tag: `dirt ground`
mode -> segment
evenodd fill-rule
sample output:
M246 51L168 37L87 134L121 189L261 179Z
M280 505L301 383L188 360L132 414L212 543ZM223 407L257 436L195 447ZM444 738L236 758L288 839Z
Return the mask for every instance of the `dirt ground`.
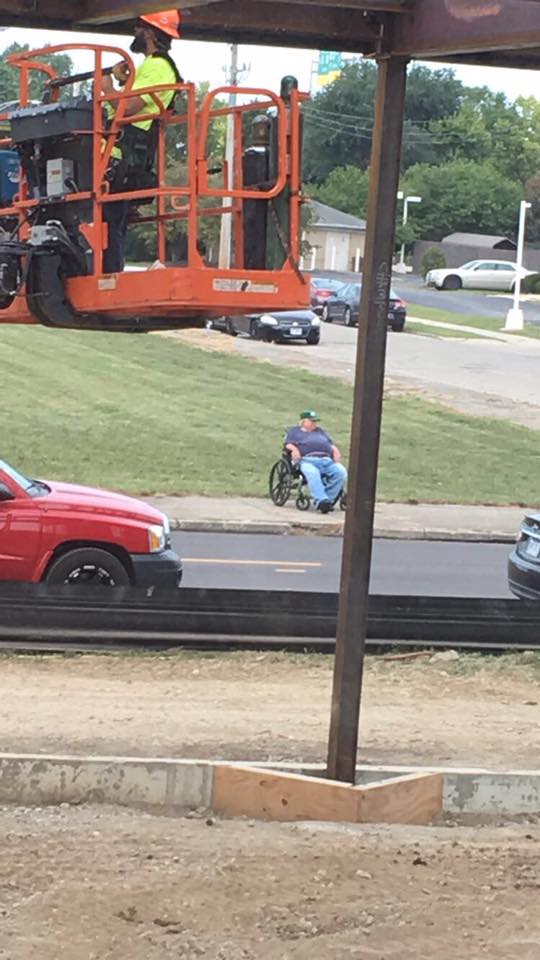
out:
M89 807L40 809L0 808L0 959L5 960L331 960L394 960L537 960L540 956L540 828L537 823L476 827L369 827L308 824L256 824L252 822L164 818L121 809Z
M0 751L192 757L218 759L323 762L326 755L333 661L332 657L260 653L201 654L184 652L167 655L1 656L0 661ZM406 661L367 657L361 720L360 761L370 763L489 767L493 769L540 769L540 656L534 653L492 658L465 654L448 661L442 652L429 659Z

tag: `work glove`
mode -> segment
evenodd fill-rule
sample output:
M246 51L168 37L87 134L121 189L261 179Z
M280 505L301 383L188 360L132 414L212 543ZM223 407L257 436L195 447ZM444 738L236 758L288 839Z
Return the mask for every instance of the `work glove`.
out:
M126 83L130 75L130 69L126 61L121 61L113 67L112 74L115 80L122 86Z

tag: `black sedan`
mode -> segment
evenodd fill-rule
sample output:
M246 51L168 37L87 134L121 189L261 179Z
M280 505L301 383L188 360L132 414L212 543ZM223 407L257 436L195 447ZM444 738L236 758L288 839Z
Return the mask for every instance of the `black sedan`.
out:
M321 314L321 318L328 323L336 320L341 320L347 326L354 326L358 323L361 289L361 283L350 283L341 287L333 297L328 300ZM395 331L403 331L406 318L406 303L391 289L390 294L388 312L388 325Z
M522 524L514 550L508 559L508 585L513 594L521 599L540 600L540 514L532 513L526 515Z
M320 342L320 319L312 310L294 310L292 311L279 311L257 314L227 317L219 324L220 327L233 336L243 333L254 339L261 339L268 342L305 341L312 346ZM213 326L218 326L214 321Z

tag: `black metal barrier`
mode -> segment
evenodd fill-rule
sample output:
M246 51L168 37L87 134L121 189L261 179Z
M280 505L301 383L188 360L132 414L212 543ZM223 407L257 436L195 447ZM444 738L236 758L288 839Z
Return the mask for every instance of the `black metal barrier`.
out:
M227 647L240 646L332 650L334 645L338 599L337 594L244 590L198 589L183 588L174 594L148 596L144 591L128 588L91 590L68 586L52 590L44 585L3 583L0 587L0 642L3 647L30 643L144 645L160 647L182 646ZM369 604L368 642L372 645L387 643L406 646L457 646L475 649L540 649L540 604L515 600L373 595Z

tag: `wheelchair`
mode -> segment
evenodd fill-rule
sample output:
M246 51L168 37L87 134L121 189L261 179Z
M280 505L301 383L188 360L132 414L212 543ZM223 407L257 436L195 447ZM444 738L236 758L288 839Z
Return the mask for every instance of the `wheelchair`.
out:
M269 477L269 495L275 506L284 506L290 498L294 495L296 508L301 511L307 511L312 503L307 482L298 465L293 464L290 452L284 449L280 458L272 466ZM342 491L337 501L341 510L345 510L347 497L346 492Z

